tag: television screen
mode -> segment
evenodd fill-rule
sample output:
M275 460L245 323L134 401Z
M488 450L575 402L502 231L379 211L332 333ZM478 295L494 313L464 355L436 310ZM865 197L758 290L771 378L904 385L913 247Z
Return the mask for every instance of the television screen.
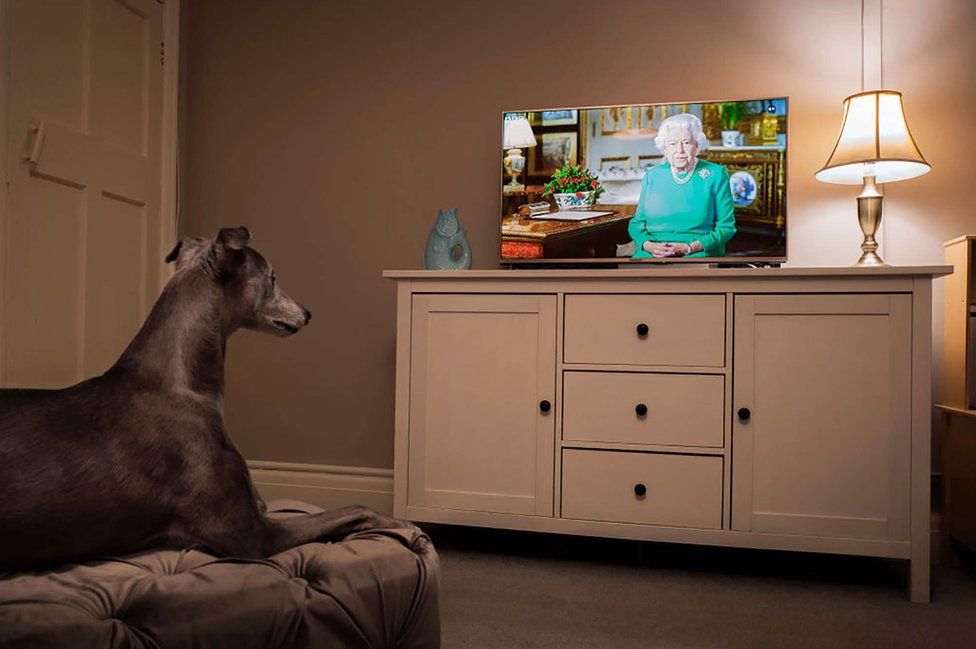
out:
M700 261L781 262L786 260L786 216L788 101L784 98L730 101L514 111L503 113L503 150L501 192L501 262L511 264L550 262L647 262Z

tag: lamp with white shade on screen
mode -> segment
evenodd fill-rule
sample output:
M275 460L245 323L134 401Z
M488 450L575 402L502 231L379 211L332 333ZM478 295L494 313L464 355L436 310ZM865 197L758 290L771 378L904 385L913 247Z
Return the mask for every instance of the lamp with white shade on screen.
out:
M877 184L910 179L927 173L931 168L920 152L911 134L905 117L901 92L887 90L878 90L854 94L844 100L844 116L839 137L827 162L815 175L819 181L842 184L863 184L863 189L858 198L858 218L864 237L861 247L862 254L855 265L869 266L885 264L877 252L878 244L874 237L881 222L883 195L879 192Z
M503 187L503 192L511 192L525 190L525 185L518 182L518 177L525 167L525 159L522 153L521 148L534 147L537 143L529 122L525 116L517 114L505 115L503 134L503 149L508 150L504 160L505 171L511 176L511 182Z

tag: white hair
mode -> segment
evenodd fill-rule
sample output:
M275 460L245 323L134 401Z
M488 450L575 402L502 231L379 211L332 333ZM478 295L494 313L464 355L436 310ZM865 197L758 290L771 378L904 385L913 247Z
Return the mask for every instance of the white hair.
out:
M699 152L706 150L709 145L709 141L703 131L700 119L692 113L681 113L667 118L661 122L654 143L658 150L663 152L665 139L673 131L688 129L697 142Z

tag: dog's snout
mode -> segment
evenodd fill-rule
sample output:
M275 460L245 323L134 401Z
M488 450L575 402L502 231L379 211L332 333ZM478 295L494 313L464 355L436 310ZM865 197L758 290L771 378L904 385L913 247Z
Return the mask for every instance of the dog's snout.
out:
M306 325L310 322L312 315L311 311L306 308L304 309L305 323Z

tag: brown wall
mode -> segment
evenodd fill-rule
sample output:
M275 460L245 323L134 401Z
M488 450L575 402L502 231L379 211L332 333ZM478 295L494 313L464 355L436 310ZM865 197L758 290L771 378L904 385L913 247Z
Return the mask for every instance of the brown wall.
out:
M279 340L243 332L230 343L226 408L230 430L250 459L389 467L392 463L394 360L394 285L380 277L383 269L421 268L424 242L439 208L458 207L478 268L496 267L500 114L505 109L781 96L790 96L789 256L791 265L847 265L856 259L859 234L854 213L857 188L817 183L812 175L825 161L839 126L843 97L860 90L860 1L856 0L623 1L447 2L184 0L188 14L181 229L188 234L212 234L221 226L247 224L256 246L273 262L284 287L316 314L309 328L293 339ZM968 0L889 0L884 3L884 85L904 92L910 126L933 170L928 176L887 187L884 255L891 264L941 263L941 241L976 228L971 196L972 174L966 159L976 136L976 90L970 66L976 59L976 11ZM935 344L941 350L941 304L936 303Z

